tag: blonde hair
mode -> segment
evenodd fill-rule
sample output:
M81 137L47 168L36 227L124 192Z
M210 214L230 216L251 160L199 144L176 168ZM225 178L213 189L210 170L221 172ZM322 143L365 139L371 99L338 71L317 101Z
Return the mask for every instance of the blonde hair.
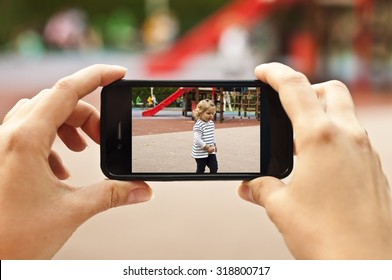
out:
M199 102L196 107L194 111L193 109L193 115L196 120L200 118L202 114L208 110L209 109L213 109L215 114L216 110L216 107L213 101L209 99L204 99Z

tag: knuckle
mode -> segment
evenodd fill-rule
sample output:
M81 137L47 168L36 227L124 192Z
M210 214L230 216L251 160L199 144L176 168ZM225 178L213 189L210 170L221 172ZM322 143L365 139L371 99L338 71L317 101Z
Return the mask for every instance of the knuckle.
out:
M10 119L15 113L18 109L27 103L30 102L30 99L26 98L23 98L19 100L8 113L4 116L3 123L4 123Z
M307 78L303 73L295 71L296 72L291 72L284 77L283 80L282 84L288 83L289 84L300 84L309 83L308 79Z
M119 194L117 189L113 183L111 181L107 180L106 179L104 188L105 188L104 194L105 194L104 198L104 202L103 204L104 210L107 210L120 205L120 194Z
M69 90L73 89L73 84L70 77L65 77L63 78L62 78L55 83L54 88L60 90Z
M371 149L371 145L370 140L368 136L364 130L362 131L360 131L353 133L352 138L353 141L358 148L365 149Z
M333 124L330 122L321 122L318 126L317 130L316 131L316 136L320 141L325 142L329 142L335 138L337 130L337 127Z
M116 188L112 187L111 188L110 204L109 207L111 208L116 207L120 205L120 196Z
M93 203L95 208L93 212L96 213L103 212L110 209L126 204L126 200L127 196L126 195L128 192L128 188L123 188L115 181L107 179L100 183L99 187L99 191L97 193L97 200Z
M22 105L30 101L30 99L28 98L23 98L21 99L17 102L15 106L20 105Z
M337 89L342 89L346 91L348 91L348 89L346 85L342 82L338 80L330 80L332 81L328 81L327 84L332 87L339 88Z
M9 152L11 152L18 151L16 152L30 151L30 143L32 143L30 133L28 133L29 130L23 125L17 125L19 126L15 126L7 127L7 131L3 133L7 136L2 139L2 144L5 149Z
M354 147L359 151L371 151L372 149L371 143L369 138L365 131L360 129L351 129L344 127L337 123L326 120L327 121L322 122L318 122L316 126L312 127L307 127L307 133L302 134L302 146L306 146L314 144L324 146L330 145L334 145L340 142L345 139L345 141Z
M308 129L307 138L309 142L324 144L329 143L335 139L338 131L338 128L332 123L328 121L323 121L325 122L318 122L316 126L312 128L310 126Z
M42 95L49 94L51 90L50 88L45 88L41 90L38 95Z

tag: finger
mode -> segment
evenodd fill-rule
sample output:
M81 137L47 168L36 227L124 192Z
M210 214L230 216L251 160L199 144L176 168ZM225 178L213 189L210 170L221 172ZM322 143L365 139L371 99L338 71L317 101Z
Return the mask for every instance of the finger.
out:
M253 203L257 204L266 208L268 201L273 194L281 190L284 185L284 183L278 179L273 177L262 177L249 181L245 181L238 187L237 192L240 197L245 200Z
M71 150L77 152L83 151L87 146L87 144L83 137L81 136L76 128L66 124L63 124L58 130L57 134L66 146Z
M338 81L329 81L327 82L313 85L319 99L324 105L324 109L328 116L333 119L337 121L346 123L350 126L354 124L359 125L355 112L355 107L349 91L347 87L342 83Z
M100 129L100 120L98 111L95 107L83 101L79 101L72 113L62 126L59 128L57 133L61 139L66 145L70 149L74 151L81 151L86 148L87 144L83 137L81 136L76 128L80 127L87 135L97 143L99 143Z
M83 101L79 101L74 110L65 122L68 125L74 127L80 127L91 139L97 143L99 143L100 137L100 118L98 110L93 106Z
M6 116L3 122L5 122L11 119L20 120L24 118L27 114L31 112L32 109L42 97L46 94L48 94L49 90L45 89L40 92L32 98L30 99L26 98L19 100Z
M256 204L258 204L254 199L252 191L248 185L248 183L246 182L242 182L240 186L237 189L237 193L243 200Z
M67 179L70 177L70 173L69 172L64 166L62 161L60 157L56 152L52 150L50 154L48 159L49 165L51 169L54 174L58 179L63 180Z
M25 98L20 100L19 100L13 107L5 116L2 123L4 123L6 122L14 116L24 105L30 101L30 99Z
M90 93L98 87L103 86L120 79L124 77L126 69L120 66L98 65L93 65L60 80L50 89L50 94L44 95L32 110L30 116L33 122L40 123L40 126L45 132L58 129L66 120L70 116L79 100L81 98Z
M76 206L69 209L75 209L79 217L81 223L82 223L93 216L99 213L114 207L139 203L148 201L152 199L153 193L150 187L145 182L137 181L121 181L105 180L87 187L77 189L73 194L72 202Z
M271 85L278 93L283 106L293 124L294 128L300 125L309 126L310 122L317 123L319 118L321 118L324 114L313 88L305 76L301 73L297 72L285 65L278 63L260 64L255 70L255 74L258 79Z

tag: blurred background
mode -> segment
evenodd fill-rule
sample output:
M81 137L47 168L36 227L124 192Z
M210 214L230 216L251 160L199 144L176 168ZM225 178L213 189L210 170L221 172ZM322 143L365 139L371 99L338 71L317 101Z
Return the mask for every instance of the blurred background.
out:
M86 66L96 63L120 64L128 68L127 79L253 79L253 68L260 63L274 61L283 62L306 74L312 83L337 78L348 85L358 109L358 115L381 156L388 179L392 180L392 44L392 2L388 0L205 0L190 1L170 0L114 0L110 1L74 0L63 1L37 0L0 0L0 119L4 116L20 98L30 98L44 88L50 87L56 80ZM279 234L260 208L241 202L234 192L239 182L175 182L170 183L150 183L157 194L153 202L143 205L114 209L92 219L78 230L56 257L60 259L172 259L291 259ZM76 155L67 151L63 144L56 141L56 146L73 175L69 182L82 185L104 178L99 168L99 147L91 142L88 151ZM99 90L85 99L99 108Z

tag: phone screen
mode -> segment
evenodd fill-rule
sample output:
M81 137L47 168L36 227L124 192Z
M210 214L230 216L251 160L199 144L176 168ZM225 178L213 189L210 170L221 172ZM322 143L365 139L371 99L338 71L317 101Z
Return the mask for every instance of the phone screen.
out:
M196 173L205 163L204 174L213 173L260 173L261 167L260 146L261 148L259 111L260 105L260 87L242 87L132 87L131 130L132 139L131 164L132 173L153 173L157 172L170 173ZM204 100L210 100L211 110L211 116L205 117L206 113L196 117L193 113L199 103L202 111L209 109L202 106ZM214 148L210 153L204 150L205 145L210 145ZM155 109L159 104L166 101L167 105L160 108ZM212 142L205 141L208 137L213 138ZM146 112L150 112L149 116L143 116ZM221 115L221 105L223 105L223 111ZM215 163L210 163L212 157ZM210 169L209 165L213 165Z
M103 88L101 95L101 167L105 175L112 179L136 180L245 180L267 175L282 178L287 176L292 171L293 157L293 137L291 124L281 105L277 94L271 87L259 81L165 81L121 80Z

